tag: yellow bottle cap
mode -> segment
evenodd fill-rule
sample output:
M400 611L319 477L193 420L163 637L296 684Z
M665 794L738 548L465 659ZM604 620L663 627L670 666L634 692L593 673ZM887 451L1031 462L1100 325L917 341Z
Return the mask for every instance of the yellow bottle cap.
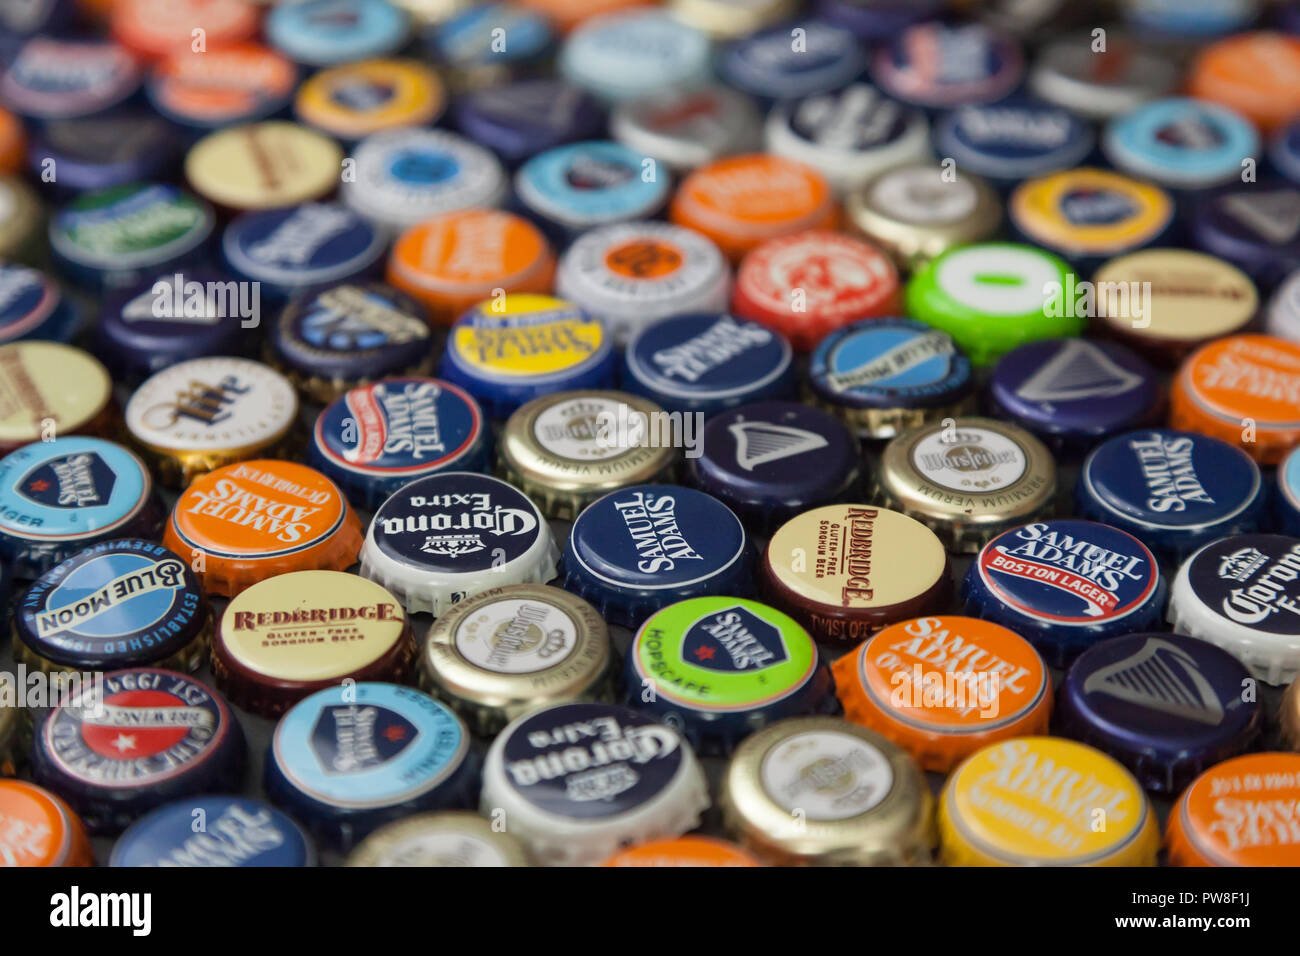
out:
M431 126L442 113L447 98L443 85L435 71L418 62L398 59L373 59L322 70L299 86L295 102L296 115L303 123L343 140L356 140L375 132L398 126Z
M187 154L184 165L186 178L195 192L217 205L233 211L259 210L296 205L325 197L335 190L341 179L343 154L338 144L325 135L293 123L282 121L267 121L219 130L201 139Z
M0 345L0 455L33 442L80 433L87 433L105 437L110 433L114 408L111 379L107 371L97 359L80 349L59 343L33 340Z

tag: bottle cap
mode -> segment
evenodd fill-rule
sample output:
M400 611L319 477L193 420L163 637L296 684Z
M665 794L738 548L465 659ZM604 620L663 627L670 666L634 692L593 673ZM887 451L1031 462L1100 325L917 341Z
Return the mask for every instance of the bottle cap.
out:
M163 485L183 488L195 478L221 466L272 452L285 445L299 412L298 399L291 383L283 375L260 363L241 358L211 357L180 362L153 375L132 394L123 417L132 440L148 454Z
M492 821L468 811L447 811L411 816L385 825L367 836L346 859L346 866L371 867L520 867L532 865L521 843L510 833L496 830Z
M1096 138L1089 124L1065 108L1029 98L1019 98L988 105L967 105L948 113L939 120L934 131L935 151L941 156L953 159L962 170L975 173L1000 185L1009 186L1020 180L1078 166L1092 153Z
M1278 180L1266 180L1258 182L1234 184L1223 187L1197 204L1192 214L1190 226L1196 245L1203 250L1226 260L1244 271L1264 287L1272 287L1300 268L1300 187Z
M1108 639L1088 649L1071 665L1062 685L1057 720L1064 734L1105 751L1126 766L1144 788L1154 793L1177 794L1201 771L1250 747L1259 734L1265 716L1257 699L1242 692L1251 682L1249 672L1235 657L1210 643L1176 634L1139 633Z
M995 102L1013 91L1020 84L1025 68L1023 54L1019 45L1014 39L977 22L960 24L930 21L911 26L892 37L874 53L871 63L871 76L886 94L903 102L931 109Z
M110 16L109 25L113 38L141 60L159 59L180 50L193 48L196 36L202 36L205 46L215 49L252 40L258 34L261 17L257 5L246 0L115 0Z
M794 0L672 0L668 5L670 13L680 21L707 34L716 40L733 39L750 35L797 12L799 4Z
M561 80L540 78L469 91L457 97L452 103L452 116L457 129L480 145L491 149L508 167L515 168L533 156L568 143L592 139L601 135L604 125L604 109L592 96L579 88ZM504 8L494 5L480 9L494 11Z
M558 551L547 522L533 502L507 482L485 475L462 472L442 472L407 483L376 511L362 548L360 573L392 591L410 613L430 613L438 618L462 600L507 584L541 584L554 578Z
M273 719L315 691L350 681L390 681L398 684L409 677L416 649L411 624L399 602L379 585L356 575L330 570L310 570L281 574L250 586L229 602L213 639L211 667L215 683L233 703L245 710Z
M1046 734L1053 701L1051 674L1031 644L1007 628L974 618L946 615L919 618L889 626L832 665L838 694L848 720L871 728L908 751L923 770L946 774L970 754L990 743L1015 737Z
M974 382L969 360L954 345L951 336L911 319L888 317L855 322L826 336L812 354L806 375L812 399L841 418L861 438L887 438L927 422L962 415L973 403Z
M482 471L488 466L488 432L477 402L457 386L433 378L399 377L353 388L335 400L317 416L308 453L310 464L335 481L354 506L373 512L404 485L416 479L442 471Z
M722 49L715 65L718 76L726 84L753 96L762 103L801 98L842 88L860 77L866 68L866 55L856 36L848 30L817 19L807 19L764 29L730 43ZM800 30L803 42L796 47L792 40L794 29Z
M923 162L903 165L880 174L845 199L846 215L853 228L891 253L900 266L910 271L956 245L988 239L995 233L1001 220L1001 203L992 189L979 177L965 173L951 179L945 177L943 169L935 163Z
M266 18L265 31L268 42L299 63L315 67L324 67L392 54L405 44L410 34L410 16L404 8L411 0L395 5L384 0L309 0L290 4L277 3ZM446 7L446 0L435 1Z
M0 101L7 108L31 120L41 121L96 115L121 104L137 93L141 82L141 68L125 49L109 41L71 39L38 35L24 42L0 76Z
M1291 535L1300 536L1300 457L1294 448L1279 462L1274 476L1275 492L1272 496L1272 517L1276 519L1279 526L1278 530ZM1253 527L1239 529L1245 531L1257 530Z
M671 604L649 617L638 630L627 653L624 682L627 702L681 732L699 754L727 754L745 737L780 719L797 715L832 712L835 702L830 672L808 632L787 615L759 602L726 596L696 597Z
M324 69L314 74L299 87L294 99L294 111L298 121L343 141L355 141L376 132L396 127L434 125L445 107L446 92L436 72L418 61L398 59L371 59Z
M652 841L617 852L601 865L607 867L647 867L654 868L677 867L702 867L723 868L764 866L756 858L736 845L711 837L689 835L678 838Z
M108 866L113 867L303 867L316 865L316 851L309 838L291 818L260 800L229 796L201 796L180 800L160 807L136 822L115 842ZM204 820L203 830L195 832L196 819Z
M32 176L40 178L42 190L53 196L61 197L147 181L172 179L181 151L175 128L160 116L141 110L127 108L100 115L45 121L35 133L27 157L27 169ZM58 178L46 183L51 172Z
M1273 167L1290 181L1300 183L1300 120L1296 120L1278 131L1271 141L1268 155Z
M1220 40L1203 48L1191 67L1187 85L1188 95L1222 104L1239 112L1267 133L1280 127L1300 113L1300 39L1279 32L1242 32Z
M676 173L689 171L728 155L747 151L757 147L760 139L761 119L753 101L742 93L717 84L686 90L658 92L642 98L620 102L613 110L609 122L611 137L632 150L654 158Z
M16 774L18 766L30 745L24 739L27 721L26 711L10 700L0 701L0 778L10 777ZM8 601L8 579L3 580L3 597Z
M641 6L645 0L515 0L519 5L539 12L547 16L559 26L562 31L569 32L586 19L622 10Z
M246 741L239 723L221 696L200 681L178 672L153 667L125 669L105 674L71 692L47 714L38 731L32 755L32 772L36 782L58 792L81 817L91 833L118 833L145 812L172 801L203 793L240 791L246 759Z
M3 779L0 783L0 815L6 822L6 833L0 836L0 861L6 866L37 867L87 867L93 865L93 852L81 820L60 797L49 791L26 781Z
M1246 158L1258 158L1260 149L1259 137L1252 124L1232 109L1192 98L1167 98L1148 103L1108 122L1101 145L1108 159L1118 168L1135 176L1151 179L1172 189L1202 189L1239 177Z
M506 179L500 164L489 151L456 134L436 129L395 128L377 133L363 139L352 154L353 175L342 184L341 193L344 202L357 213L393 231L404 229L440 214L472 207L498 206L506 191Z
M1130 112L1145 102L1172 92L1179 81L1179 68L1173 60L1142 48L1142 40L1108 29L1105 50L1096 50L1092 32L1082 32L1041 46L1027 84L1034 95L1065 108L1087 120L1103 120Z
M280 53L257 43L245 43L197 52L187 47L168 56L155 65L146 86L149 102L158 113L177 125L194 129L214 129L229 125L255 122L279 113L290 101L299 76L296 66Z
M291 206L323 198L334 191L339 180L343 157L340 147L329 137L296 124L279 120L268 121L229 127L210 133L189 150L184 163L185 177L195 191L219 206L237 212Z
M786 521L809 508L859 497L862 476L859 467L860 450L856 436L829 413L791 401L769 401L743 405L712 416L705 425L698 448L699 456L689 459L688 470L691 483L729 506L752 532L765 537Z
M76 334L79 319L76 307L63 294L57 283L43 272L26 266L0 262L0 344L29 339L65 342Z
M1269 684L1288 685L1300 675L1300 615L1294 611L1300 591L1293 576L1300 567L1300 539L1278 534L1250 533L1218 539L1200 549L1181 565L1171 590L1168 619L1175 630L1220 646L1245 664L1253 676Z
M1174 866L1300 866L1300 844L1290 834L1290 807L1300 795L1300 754L1267 752L1234 757L1205 771L1185 790L1169 814L1166 836L1169 863Z
M951 866L1155 866L1160 840L1156 813L1135 779L1119 762L1087 745L1054 737L1019 737L991 744L973 754L949 777L939 802L938 821L942 863ZM1050 780L1069 780L1066 789L1046 783Z
M646 396L670 412L698 412L706 416L741 404L767 399L791 397L795 386L790 344L784 337L753 322L739 321L728 314L690 314L668 318L642 328L629 340L624 355L621 387L626 391Z
M1298 273L1279 287L1271 298L1264 321L1265 330L1270 335L1300 343L1300 270Z
M1262 464L1275 464L1300 441L1300 399L1293 397L1300 378L1300 344L1266 335L1245 334L1224 337L1205 344L1184 361L1171 388L1170 426L1217 437L1240 447Z
M46 341L22 341L0 345L0 453L7 453L33 442L43 441L53 435L70 435L78 433L107 434L115 410L111 381L105 368L89 354L72 346Z
M945 6L944 0L818 0L816 7L818 16L826 21L850 30L864 42L873 42L887 40L914 24L939 15Z
M27 36L37 33L53 34L64 31L68 28L73 17L73 5L63 0L35 0L7 6L0 13L0 29L10 35Z
M376 828L416 812L468 806L477 782L478 760L470 750L469 734L460 720L442 704L415 689L388 683L364 682L324 688L298 702L278 720L266 756L263 785L270 800L294 816L323 845L344 853Z
M512 720L535 709L570 700L607 698L612 670L613 651L606 624L590 604L561 589L538 584L519 584L493 588L465 601L438 618L426 637L420 659L420 685L457 711L477 735L492 737Z
M937 611L951 598L950 564L941 541L921 523L896 511L859 504L836 504L813 509L788 521L772 536L762 559L760 587L766 599L805 626L816 639L832 643L857 642L893 622Z
M770 240L750 251L743 259L737 273L732 308L738 317L752 320L783 334L796 350L810 351L829 334L857 320L894 315L901 301L901 284L896 267L885 253L866 240L818 229Z
M1061 258L1035 246L1009 243L978 243L948 250L913 274L905 290L905 312L928 325L948 332L975 366L987 366L1022 344L1043 339L1078 335L1085 324L1065 290L1078 288L1077 275Z
M711 71L711 45L705 34L660 10L635 8L589 18L568 35L558 58L558 69L565 78L605 101L628 100L663 90L688 89L706 82Z
M1300 751L1300 682L1293 682L1283 695L1277 715L1280 742L1288 749L1292 751Z
M176 363L199 357L235 355L244 350L248 338L244 322L260 319L260 302L236 288L233 296L228 295L228 278L207 269L156 276L131 289L110 294L104 298L95 327L94 350L116 380L134 384Z
M228 465L197 478L179 495L164 534L164 544L180 555L202 563L197 571L207 594L232 597L261 580L293 570L343 570L355 563L362 537L358 518L333 482L306 466L280 460L258 460Z
M645 221L610 225L589 230L570 245L561 258L556 277L556 294L602 318L616 344L624 344L641 329L668 316L697 312L720 312L727 309L731 284L729 266L715 245L702 235L679 226L661 222Z
M553 54L556 38L555 27L545 15L508 3L493 2L457 11L425 34L424 44L431 57L444 68L455 93L504 85L517 75L537 69Z
M503 813L510 833L525 843L537 862L549 865L582 865L602 862L623 845L679 835L695 828L710 802L704 774L691 749L673 729L654 722L650 716L611 704L566 702L519 717L495 738L485 761L480 811L485 816Z
M1056 466L1048 449L1029 433L1008 422L965 416L931 423L901 433L887 445L879 463L874 498L928 526L953 553L975 553L993 537L1017 525L1051 515L1056 489Z
M139 666L152 666L187 672L196 671L206 657L213 620L196 574L177 555L162 546L137 538L119 538L91 545L40 576L12 609L15 658L45 672L99 672Z
M934 841L933 800L924 777L910 757L901 749L870 730L832 717L803 717L784 720L745 739L725 771L720 801L725 829L745 848L772 865L928 865Z
M765 240L813 229L833 229L838 218L833 194L824 178L810 167L798 162L769 154L750 154L719 159L691 173L677 189L670 208L670 220L710 237L734 264Z
M394 375L423 375L432 369L432 332L418 303L384 283L347 281L296 297L283 311L270 330L268 350L270 360L288 376L305 398L321 403L330 403L352 387Z
M501 291L508 293L549 293L554 273L554 258L550 245L533 224L519 216L499 210L471 208L432 216L402 232L393 244L387 267L386 280L423 304L436 324L449 325L463 312Z
M37 251L37 246L44 247L44 216L40 201L33 190L17 176L0 176L0 258L37 260L44 254Z
M400 10L407 12L417 26L436 26L463 10L473 5L473 0L394 0L388 1ZM523 5L539 6L545 4L548 0L524 0Z
M1266 495L1258 465L1238 447L1204 435L1168 429L1148 429L1119 435L1096 447L1083 464L1075 490L1076 513L1085 518L1112 525L1139 537L1161 558L1179 561L1213 539L1255 530L1263 517Z
M1248 28L1260 14L1262 4L1256 0L1185 0L1173 4L1165 0L1121 0L1117 5L1122 17L1128 24L1159 41L1170 42L1201 40Z
M546 517L572 520L590 503L614 490L628 486L670 480L680 457L672 440L664 440L659 422L667 417L662 409L646 399L616 391L564 391L538 397L515 411L507 421L499 439L498 456L502 476L536 502Z

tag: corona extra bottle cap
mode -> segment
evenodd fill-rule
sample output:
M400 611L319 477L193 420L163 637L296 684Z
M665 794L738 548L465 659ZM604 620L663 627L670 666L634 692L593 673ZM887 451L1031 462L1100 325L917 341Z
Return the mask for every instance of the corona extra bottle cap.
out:
M65 297L58 284L43 272L27 266L0 262L0 344L30 339L65 342L74 337L80 324L77 308L69 298Z
M103 365L86 351L61 343L31 340L0 345L0 453L7 453L30 443L77 433L105 435L111 432L116 407L112 396L112 383Z
M648 8L633 9L593 17L568 34L558 59L558 69L565 78L604 100L615 101L637 98L648 93L676 89L688 89L703 84L710 75L711 44L705 34L660 10Z
M1280 32L1244 32L1223 39L1203 48L1191 67L1187 88L1191 96L1222 104L1240 113L1267 133L1277 129L1300 113L1300 39Z
M258 33L261 16L257 5L246 0L115 0L108 24L114 39L142 60L156 60L180 50L193 48L196 33L203 37L204 46L215 49L252 40Z
M846 29L818 19L808 19L770 27L731 42L721 50L715 66L719 78L726 84L749 94L764 104L780 100L796 99L841 89L860 77L866 68L866 57L862 45L853 33Z
M407 0L394 4L381 0L308 0L296 3L277 3L267 17L265 30L268 42L297 62L314 67L327 67L392 54L406 43L410 34L410 15L405 8L416 0ZM445 7L447 0L434 0Z
M122 104L136 93L141 83L141 68L126 50L112 42L92 39L80 40L38 35L24 42L0 76L0 101L9 109L31 120L43 121L95 115Z
M321 199L334 192L341 174L343 155L337 143L322 134L299 125L279 120L267 121L225 128L209 134L191 148L184 162L185 177L195 191L218 206L234 212L279 208Z
M1023 54L1015 39L977 23L954 24L936 20L911 26L891 38L876 50L871 62L871 76L886 94L903 102L930 109L950 108L970 104L990 103L1002 99L1020 84L1025 68Z
M1135 176L1152 180L1168 188L1194 190L1212 186L1240 177L1245 160L1259 158L1261 145L1258 134L1249 121L1230 108L1190 98L1171 98L1152 101L1107 123L1102 142L1103 152L1116 167Z
M256 43L247 43L196 52L188 47L168 56L155 65L146 86L149 102L159 114L182 127L204 130L267 119L288 105L298 80L298 70L290 60L278 52Z
M202 796L184 799L162 806L137 821L116 840L108 865L112 867L302 867L316 865L316 851L310 839L290 817L260 800L229 796ZM203 827L197 830L195 825L200 819Z
M610 136L624 146L657 160L674 172L687 172L725 156L754 149L759 145L762 122L753 101L743 93L723 86L710 86L659 93L617 104L609 118Z
M1091 32L1080 33L1042 45L1028 78L1028 86L1033 94L1089 120L1103 120L1129 112L1145 102L1172 92L1178 83L1179 69L1174 61L1142 48L1140 39L1108 30L1105 50L1097 50Z
M391 59L372 59L329 68L314 74L298 88L294 101L295 116L300 122L345 142L352 142L379 131L396 127L434 125L445 107L446 95L442 82L431 68L413 60Z
M1300 865L1300 844L1291 836L1292 808L1300 792L1300 754L1267 752L1238 756L1205 770L1183 793L1169 814L1166 836L1169 863L1174 866L1288 866Z
M1300 268L1300 187L1276 179L1247 183L1231 183L1218 189L1196 204L1191 215L1190 230L1198 247L1233 264L1265 288L1274 287Z
M799 5L795 0L672 0L668 5L670 13L680 21L705 33L717 40L734 39L750 35L795 13Z
M71 198L81 193L146 182L173 179L183 147L173 125L158 114L134 107L127 107L99 115L45 121L34 132L26 163L30 175L40 179L43 192L52 197Z
M0 836L0 866L31 867L90 867L94 861L92 849L83 824L77 815L59 796L37 785L22 780L0 779L0 815L6 820L6 833Z
M953 159L961 170L975 173L1001 186L1010 186L1021 180L1079 166L1093 151L1095 138L1090 124L1065 108L1029 98L1016 98L993 104L965 106L948 113L939 120L934 131L935 151L939 156Z
M496 830L492 821L467 811L447 811L438 813L419 814L386 824L366 837L347 858L346 865L361 867L503 867L532 865L523 846L510 832Z
M656 840L619 851L601 865L608 867L645 867L654 868L677 867L709 867L713 868L758 867L764 865L748 852L729 842L710 837L688 835L676 839Z
M549 78L538 78L473 90L456 97L452 104L452 117L457 130L480 145L491 149L507 167L516 168L535 155L568 143L594 139L602 135L605 121L605 110L591 94L565 81ZM499 9L499 4L477 9L489 11Z

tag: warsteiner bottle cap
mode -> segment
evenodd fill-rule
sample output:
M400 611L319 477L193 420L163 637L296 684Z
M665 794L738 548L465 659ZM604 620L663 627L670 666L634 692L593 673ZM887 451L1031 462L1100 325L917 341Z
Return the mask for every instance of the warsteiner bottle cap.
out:
M1133 175L1153 180L1171 189L1202 189L1239 177L1245 160L1259 158L1261 146L1258 134L1249 121L1231 109L1201 100L1188 98L1169 98L1151 102L1112 120L1106 126L1101 146L1107 157L1118 168Z
M1212 644L1175 634L1139 633L1108 639L1088 649L1071 665L1062 685L1057 720L1063 734L1099 748L1125 765L1149 792L1177 794L1201 771L1248 748L1259 734L1265 716L1257 698L1244 692L1251 684L1249 672L1235 657Z
M567 143L593 139L602 135L605 123L605 109L591 94L567 82L551 78L538 78L465 92L453 100L451 116L460 132L493 151L508 167L515 168L533 156ZM489 15L505 6L507 16L518 11L516 7L496 4L476 9Z
M1048 43L1041 47L1028 80L1028 86L1034 94L1089 120L1102 120L1128 112L1145 102L1170 92L1175 88L1179 77L1178 66L1173 60L1142 48L1140 40L1109 29L1105 49L1098 51L1091 33L1072 34L1069 38Z
M260 800L230 796L201 796L176 801L160 807L137 821L116 840L108 865L112 867L302 867L316 865L316 851L309 838L290 817ZM203 829L196 830L195 823L202 819Z
M185 178L196 192L216 205L235 212L283 207L322 199L335 191L341 177L343 154L338 145L327 136L299 125L281 120L266 121L224 128L205 136L187 154L184 165Z
M674 839L650 841L618 852L603 863L604 867L638 868L697 867L727 868L764 866L756 858L736 845L711 837L689 835Z
M1267 752L1240 756L1223 762L1202 773L1183 793L1169 814L1166 836L1169 863L1174 866L1209 866L1294 867L1300 864L1300 843L1294 837L1294 805L1300 794L1300 754Z
M565 78L605 100L615 101L636 98L649 93L675 89L688 89L706 82L710 73L711 45L705 34L659 10L647 8L634 8L589 19L568 35L558 58L558 69Z
M93 853L83 823L74 811L57 795L41 787L25 781L5 779L0 781L0 815L6 822L5 832L0 833L0 867L88 867L94 864Z
M931 109L992 102L1002 99L1020 83L1025 69L1023 54L1015 39L977 23L956 24L932 21L911 26L891 38L877 49L871 61L871 76L886 94L903 102Z
M1191 68L1187 86L1189 94L1199 99L1220 103L1239 112L1266 133L1277 129L1300 113L1300 38L1278 32L1261 31L1240 33L1220 40L1202 49Z
M115 409L111 379L102 364L89 354L72 346L46 341L21 341L0 345L0 452L6 453L29 443L47 439L52 435L69 435L81 432L108 434Z
M602 862L623 845L677 836L697 827L710 799L701 766L679 733L644 714L611 704L566 703L539 710L516 719L495 738L486 758L479 811L485 816L503 813L508 831L525 843L536 860L545 865L582 865Z
M446 811L415 815L384 825L364 839L347 858L346 865L361 867L507 867L532 865L523 846L510 832L496 830L492 821L468 811Z
M383 0L308 0L295 3L277 3L267 18L265 28L268 42L299 63L315 67L324 67L395 53L407 40L410 33L410 17L405 7L415 0L404 0L396 5Z
M1136 780L1119 762L1087 745L1058 738L1041 736L1016 738L991 744L971 755L948 779L939 804L939 826L942 862L951 866L1155 866L1160 839L1155 811Z
M773 865L928 865L934 842L933 801L925 778L906 752L870 730L832 717L797 717L781 721L745 739L727 766L720 799L725 829L745 848Z
M989 743L1011 737L1046 734L1052 706L1052 679L1047 667L1030 644L1007 628L974 618L947 615L919 618L889 626L832 665L838 694L848 720L869 727L907 750L923 770L947 774L968 755Z
M537 708L568 700L603 699L609 695L613 666L613 651L606 623L590 604L561 589L538 584L519 584L495 587L461 603L437 619L424 642L420 658L420 686L455 709L476 733L486 737L496 734L513 719Z
M1300 268L1300 187L1283 181L1268 178L1260 181L1232 182L1214 191L1196 204L1191 215L1190 230L1198 247L1235 265L1265 288L1273 287Z
M9 109L30 119L40 121L95 115L119 105L135 94L141 83L141 68L126 50L114 43L95 40L80 40L38 35L24 42L0 76L0 101Z
M289 102L298 79L298 70L291 61L275 51L256 43L247 43L196 52L187 46L155 64L146 87L149 102L159 114L176 124L194 129L214 129L228 125L262 120L281 111Z
M965 106L948 113L939 120L934 131L935 151L941 157L953 159L961 170L975 173L1003 186L1010 186L1019 180L1077 166L1089 156L1095 146L1095 136L1087 122L1064 108L1028 98L1016 98L994 104Z
M178 498L164 534L164 543L183 558L203 561L197 571L207 593L230 597L266 578L292 570L343 570L355 563L362 538L359 519L335 484L323 475L305 466L280 460L256 460L225 466L195 479Z
M767 600L803 624L817 640L855 643L893 622L936 611L951 597L950 564L942 542L922 524L898 512L861 504L837 504L814 509L789 520L771 537L761 563L760 587Z
M402 126L432 126L442 113L447 98L442 82L431 68L413 60L391 59L373 59L329 68L314 74L299 87L294 100L295 115L299 121L347 143L382 130Z
M109 25L114 38L139 58L147 60L160 58L181 49L193 48L196 30L204 39L204 44L214 49L252 40L258 32L261 17L257 5L246 0L114 0Z
M849 30L818 19L808 19L770 27L732 42L722 49L715 65L718 76L726 84L751 95L764 104L780 100L790 100L841 89L860 77L867 65L863 46ZM797 46L792 40L795 28L800 30L803 42Z
M748 151L758 146L761 132L761 118L751 98L729 87L710 85L688 90L669 91L619 103L613 110L609 120L610 136L625 146L657 160L675 172L687 172L727 155Z
M50 711L38 728L32 758L33 779L61 794L80 815L92 833L117 833L146 812L171 801L203 793L240 791L246 760L246 740L237 720L222 696L188 675L159 668L135 668L111 672L66 697Z

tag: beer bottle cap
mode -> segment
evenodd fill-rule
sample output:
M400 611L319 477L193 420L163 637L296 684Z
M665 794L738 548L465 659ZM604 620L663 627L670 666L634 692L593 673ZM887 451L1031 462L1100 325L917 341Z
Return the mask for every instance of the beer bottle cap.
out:
M424 45L435 62L442 66L455 94L503 86L515 77L542 67L547 59L553 55L556 42L556 30L549 18L542 14L510 3L493 2L474 6L455 12L445 20L424 33Z
M183 49L192 49L196 33L204 38L205 47L215 49L255 39L259 29L261 16L257 5L246 0L115 0L110 17L109 25L113 38L141 60L156 60Z
M181 126L193 129L214 129L230 125L260 121L278 113L289 104L298 80L298 70L290 60L276 51L257 43L244 43L197 52L187 47L166 57L154 66L146 86L146 92L150 105L165 118Z
M676 173L688 172L727 155L749 151L759 146L762 121L752 99L740 92L716 84L687 90L668 91L618 103L613 110L609 122L610 136L623 145L658 161Z
M432 126L445 107L446 93L441 80L431 68L413 60L391 59L371 59L328 68L314 74L299 87L294 99L294 112L299 121L346 143L382 130L404 126Z
M73 435L78 433L107 434L115 411L111 380L102 364L81 349L55 342L29 340L0 345L0 453L7 453L30 443L44 441L52 436Z
M316 851L309 838L290 817L260 800L231 796L198 796L177 801L158 808L135 822L115 842L108 865L114 867L302 867L316 865ZM195 821L204 820L204 828L196 833Z
M598 101L588 93L568 82L551 78L531 78L516 82L468 91L453 100L451 114L456 128L477 143L492 150L507 167L516 168L533 156L568 143L594 139L603 134L606 113ZM502 9L498 4L480 9L491 11Z
M26 710L7 700L0 703L0 779L15 775L20 762L28 749L28 743L23 739L27 721ZM8 601L8 580L7 575L0 574L4 578L1 596Z
M963 106L944 115L936 125L934 133L935 150L940 156L954 159L961 170L975 173L1001 186L1010 186L1021 180L1079 166L1093 151L1095 138L1090 124L1065 108L1030 98L1016 98L993 104Z
M1287 820L1280 815L1300 794L1300 755L1292 753L1266 752L1234 757L1206 770L1185 790L1169 814L1166 836L1169 863L1174 866L1300 866L1300 844L1285 835Z
M41 178L42 191L54 197L73 197L85 192L173 178L182 149L175 127L161 116L141 108L127 107L107 114L45 121L34 133L27 160L29 174ZM46 182L52 172L56 179Z
M56 282L43 272L27 266L0 262L0 286L6 294L0 305L0 344L29 339L66 342L76 334L80 323L75 304L65 296Z
M796 13L799 5L795 0L672 0L668 5L670 13L680 21L705 33L717 40L735 39L755 33Z
M1025 68L1022 50L1013 38L978 23L947 23L937 20L912 25L894 36L876 50L871 61L871 77L887 95L906 103L930 109L935 109L994 102L1002 99L1020 84Z
M27 136L22 123L18 116L5 109L0 109L0 174L12 175L22 170L27 152Z
M1295 275L1280 286L1271 298L1264 321L1265 329L1268 334L1300 343L1300 271Z
M748 852L729 842L710 837L688 835L679 838L651 841L617 852L601 865L608 867L715 867L758 867L764 865Z
M300 125L279 120L266 121L224 128L208 134L190 149L184 164L185 177L195 191L217 205L235 212L285 207L320 199L333 193L339 180L343 157L340 147L330 138Z
M1269 158L1277 171L1291 181L1300 183L1300 120L1295 120L1279 130L1272 139L1269 151Z
M705 34L658 9L634 8L591 17L569 33L558 57L558 69L565 78L603 100L616 101L636 98L652 92L690 88L704 83L710 75L711 44Z
M473 0L389 0L390 4L408 13L416 26L436 26L473 5ZM532 4L545 3L547 0L531 0ZM523 5L528 5L528 0L524 0Z
M1104 120L1130 112L1145 102L1171 93L1179 81L1179 68L1173 60L1142 48L1140 40L1109 29L1105 49L1098 51L1091 32L1082 32L1041 46L1028 80L1028 87L1035 95L1064 108L1088 120Z
M36 249L43 237L44 218L40 201L33 190L17 176L0 175L0 258L11 259L19 258L28 259L38 258Z
M1278 179L1265 179L1257 182L1231 184L1220 188L1196 204L1191 215L1190 227L1195 244L1204 251L1220 257L1242 270L1263 287L1273 287L1300 268L1300 187Z
M1300 536L1300 458L1294 449L1279 462L1274 475L1275 492L1272 496L1272 517L1276 518L1280 526L1278 530L1291 535ZM1240 529L1244 531L1256 530L1252 527Z
M1195 41L1246 29L1259 16L1262 4L1256 0L1185 0L1179 3L1170 3L1165 0L1121 0L1118 4L1119 12L1125 22L1160 41Z
M1276 32L1260 31L1242 33L1222 39L1203 48L1191 66L1187 87L1190 96L1222 104L1240 113L1268 134L1300 114L1300 38Z
M346 865L364 867L503 867L532 865L523 846L510 832L496 830L492 821L468 811L445 811L415 815L384 825L364 839L347 858Z
M1255 128L1243 117L1230 108L1191 98L1168 98L1150 102L1108 122L1103 136L1102 148L1108 158L1118 169L1174 189L1201 189L1240 177L1244 160L1258 158L1261 144Z
M406 43L410 34L410 16L404 8L411 0L396 5L382 0L308 0L289 4L277 3L266 17L265 31L268 42L297 62L314 67L324 67L393 54ZM434 0L444 6L447 0Z
M6 830L16 835L13 839L6 833L0 836L0 857L8 865L30 867L87 867L93 865L93 852L83 824L77 815L59 796L35 784L15 779L0 779L0 813L7 822Z
M945 6L944 0L818 0L815 10L821 19L850 30L864 42L886 41L916 23L938 16Z
M719 78L726 84L758 99L761 103L797 99L842 88L860 77L866 68L866 56L863 46L851 31L819 19L805 19L763 29L729 43L721 50L715 66ZM799 30L800 44L794 43L795 30Z
M73 39L38 35L24 42L0 76L0 100L6 108L30 120L41 121L96 115L124 103L136 93L141 84L141 67L125 49L110 41L91 39Z
M1288 749L1292 751L1300 751L1300 683L1293 682L1287 689L1283 696L1277 715L1280 742Z

